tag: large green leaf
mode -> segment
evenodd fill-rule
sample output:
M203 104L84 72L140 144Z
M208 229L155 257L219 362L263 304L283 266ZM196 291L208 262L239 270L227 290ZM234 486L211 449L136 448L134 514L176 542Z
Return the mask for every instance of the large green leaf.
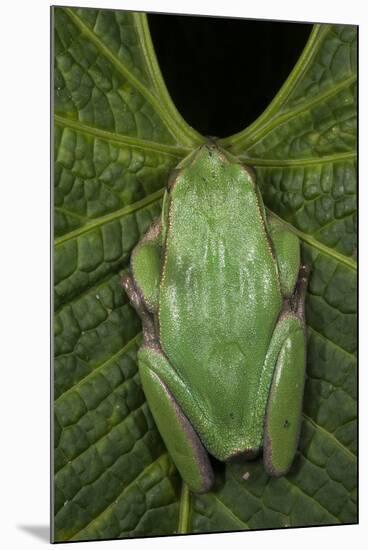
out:
M300 449L289 476L278 479L267 478L260 460L236 465L215 464L217 485L211 493L200 496L190 495L180 479L156 429L142 392L135 357L140 340L140 323L119 285L119 274L126 268L132 248L160 210L162 190L171 169L204 139L185 123L171 102L157 66L144 14L105 10L54 8L55 154L55 253L54 257L55 307L54 540L60 541L259 528L356 522L356 385L355 146L356 28L317 24L295 69L265 113L243 132L222 140L221 144L255 167L267 208L301 238L304 259L312 268L307 300L308 344L308 372Z

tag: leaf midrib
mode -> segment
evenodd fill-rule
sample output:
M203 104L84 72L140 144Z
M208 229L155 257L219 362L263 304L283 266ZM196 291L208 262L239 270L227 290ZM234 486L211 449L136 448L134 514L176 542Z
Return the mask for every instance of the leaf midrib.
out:
M348 86L356 80L357 76L355 72L350 76L340 81L329 87L324 91L316 95L308 102L303 103L297 107L289 111L279 114L282 108L286 106L288 99L309 68L319 50L319 46L332 27L331 25L321 25L317 24L313 29L303 52L288 78L266 110L249 126L240 132L231 136L221 139L220 142L224 147L232 147L234 151L251 147L261 139L270 131L286 120L321 102L334 95L342 89Z
M146 100L152 106L154 110L159 116L168 131L178 143L190 143L194 144L201 141L199 136L188 126L183 124L179 125L177 120L167 110L163 108L159 100L129 69L106 45L96 34L93 30L89 28L75 12L74 10L67 7L62 8L65 12L82 33L86 35L94 45L115 67Z
M313 97L310 101L302 103L300 106L283 113L270 119L268 124L266 124L257 131L252 134L247 143L242 143L242 147L245 149L252 147L273 130L277 127L304 112L308 112L310 109L332 97L338 93L343 89L350 86L357 78L356 74L354 74L325 91Z
M266 109L255 121L242 131L234 135L221 140L223 145L240 145L247 140L248 136L252 136L252 134L268 124L269 120L273 118L275 113L279 112L281 108L286 102L288 98L308 69L317 51L319 45L325 36L329 31L331 27L330 25L323 26L319 25L314 25L307 43L297 63L284 84L273 100Z
M138 35L141 41L141 45L147 68L152 82L155 88L159 93L163 108L182 131L182 133L188 137L187 141L192 145L202 143L207 140L198 132L193 128L189 126L178 111L169 94L158 63L148 24L147 17L145 14L135 12L133 16L136 24Z

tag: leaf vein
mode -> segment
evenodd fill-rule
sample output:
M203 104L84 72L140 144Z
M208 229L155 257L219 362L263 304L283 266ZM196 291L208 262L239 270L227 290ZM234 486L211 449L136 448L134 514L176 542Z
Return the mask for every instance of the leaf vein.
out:
M86 529L95 522L103 515L114 505L116 501L121 499L128 490L141 478L150 470L155 466L157 462L161 462L168 457L168 453L166 451L157 458L147 467L142 470L128 485L124 487L121 493L100 513L88 523L86 524L73 535L70 540L72 540L80 533Z
M60 237L55 240L55 247L59 246L67 241L80 236L104 225L105 224L134 213L151 205L161 199L164 192L163 188L147 196L143 199L132 204L124 207L114 212L101 217L92 222L87 224L84 226L66 234Z
M279 115L273 118L268 125L264 126L254 133L249 141L245 146L245 148L251 148L274 129L284 123L296 117L304 112L308 112L314 107L320 103L324 102L332 97L355 82L357 78L357 74L354 74L334 86L328 90L319 94L311 99L310 101L304 103L300 106Z
M322 509L330 516L335 519L338 523L341 523L341 520L330 511L322 504L315 498L307 493L297 485L287 478L284 478L286 482L291 485L292 489L296 492L300 493L302 496L311 500Z
M65 396L74 391L77 391L77 388L95 376L98 372L109 364L116 360L119 356L123 355L128 351L135 345L141 334L140 331L137 335L132 338L120 349L107 359L101 363L95 366L91 372L78 381L78 382L58 396L54 403L56 404L65 398Z
M303 416L307 422L309 422L315 429L320 431L327 438L332 440L334 444L352 460L355 462L357 459L353 452L344 445L337 439L335 435L320 425L314 420L303 412Z
M287 229L291 232L295 233L298 237L308 245L322 253L333 258L334 260L343 264L350 269L356 271L357 269L356 262L352 259L338 252L317 240L314 237L303 232L287 222L282 218L269 209L267 209L273 217L275 217L281 224L285 225Z
M190 152L189 148L165 144L136 137L128 136L116 133L106 130L94 127L84 123L78 120L74 120L59 114L55 114L54 119L56 124L65 127L71 128L81 133L85 133L92 136L119 146L127 146L169 155L180 159L185 156Z
M243 160L243 161L253 166L269 166L274 167L278 166L283 167L292 166L301 166L316 165L328 163L337 162L348 160L355 160L357 156L356 150L352 152L342 152L330 155L320 156L322 157L316 157L289 159L268 159L247 157L245 153L238 156Z
M114 425L110 427L108 431L103 434L96 440L90 443L85 449L75 456L68 460L67 464L65 464L61 467L55 473L55 480L59 473L66 468L72 464L82 456L83 456L89 451L93 448L97 446L99 442L100 442L107 438L112 432L116 430L120 427L128 420L138 412L147 405L145 401L134 409L129 411L128 415L124 417L121 421Z
M217 501L224 509L226 514L234 521L244 529L244 525L247 529L249 529L249 525L244 521L240 518L229 508L224 503L218 496L213 493L210 493L211 498Z

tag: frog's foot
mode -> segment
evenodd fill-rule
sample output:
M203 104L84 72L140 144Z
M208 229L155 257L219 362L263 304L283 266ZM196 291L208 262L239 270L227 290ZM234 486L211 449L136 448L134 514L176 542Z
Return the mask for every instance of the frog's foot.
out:
M299 271L298 279L292 296L285 301L284 307L277 324L270 345L270 355L275 361L275 367L267 405L264 434L264 462L266 471L269 475L278 477L287 473L291 466L296 452L299 436L302 412L302 403L304 390L306 357L306 340L304 310L304 304L310 269L302 264Z
M141 319L143 328L144 343L152 347L159 347L158 341L152 316L147 309L140 292L138 291L130 274L124 274L120 281L121 285L124 289L128 297L131 304L134 308Z
M273 342L277 356L274 373L267 404L264 431L263 458L266 472L270 475L276 477L287 474L292 464L298 444L302 413L302 406L305 378L306 348L304 323L297 313L289 312L280 319L275 331Z
M167 359L159 349L144 344L140 349L138 354L139 372L145 395L154 419L171 457L183 479L187 484L190 490L196 493L204 493L210 490L214 482L214 473L206 450L193 426L163 379L165 372L173 370Z

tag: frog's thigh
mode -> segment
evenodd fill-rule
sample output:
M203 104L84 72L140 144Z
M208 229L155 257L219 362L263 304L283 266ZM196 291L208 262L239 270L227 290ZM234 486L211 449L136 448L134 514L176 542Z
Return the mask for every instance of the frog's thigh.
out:
M282 294L285 296L291 295L297 281L300 264L300 245L298 237L289 231L286 231L278 221L269 216L268 221L270 232L274 247L279 271Z
M264 461L266 472L273 476L278 476L286 474L292 463L298 443L301 419L305 376L306 348L304 324L302 320L293 313L285 313L280 319L271 342L271 355L275 354L277 358L268 400L265 422L264 437Z
M194 429L166 385L157 373L161 369L172 368L163 354L158 350L146 346L140 349L138 357L140 375L145 395L160 433L171 456L179 472L191 491L198 493L207 492L213 484L214 474L207 453Z
M131 259L131 267L135 283L140 292L143 297L145 305L150 312L156 311L158 307L158 294L161 266L161 255L162 251L161 242L161 223L158 218L151 226L138 245L134 248Z

